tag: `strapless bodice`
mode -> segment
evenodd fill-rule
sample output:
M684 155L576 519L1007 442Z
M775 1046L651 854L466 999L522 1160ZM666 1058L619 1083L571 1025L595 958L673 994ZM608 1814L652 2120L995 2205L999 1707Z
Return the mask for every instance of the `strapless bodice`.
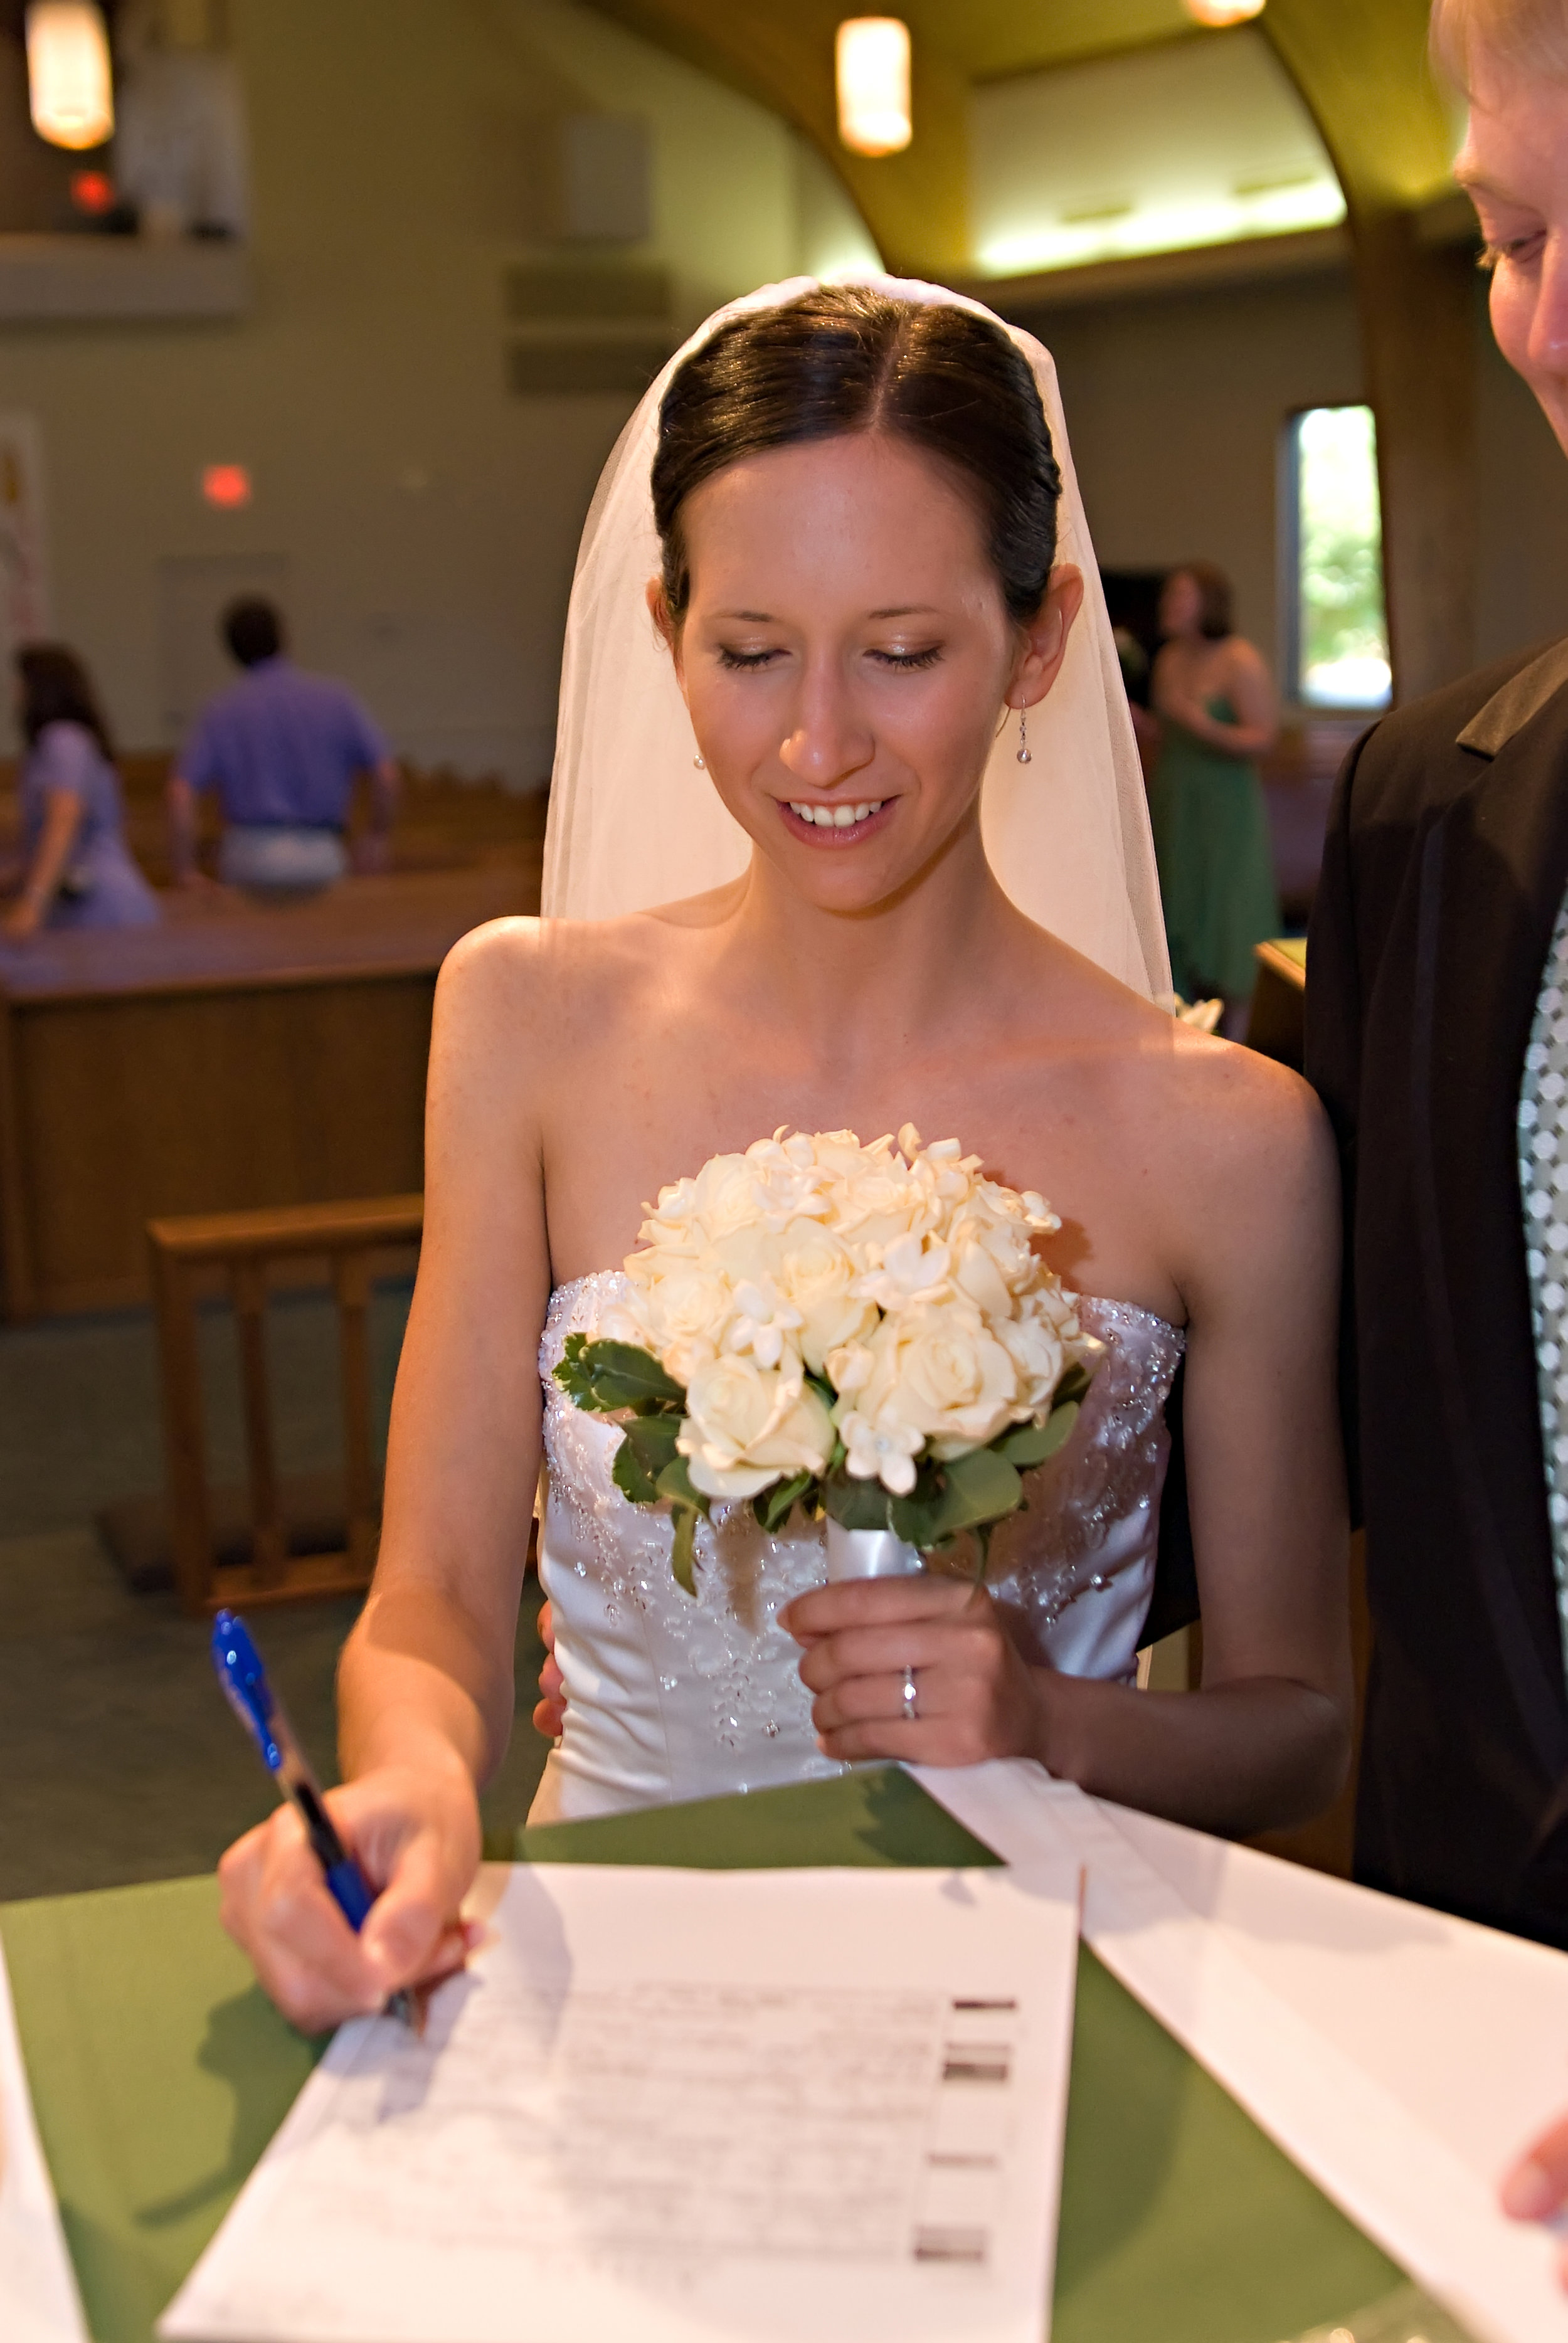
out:
M628 1503L610 1477L619 1428L578 1409L552 1379L569 1333L590 1331L626 1287L618 1271L575 1280L552 1293L540 1352L547 1486L538 1555L568 1697L566 1732L550 1756L530 1818L537 1823L747 1790L844 1771L818 1750L797 1644L778 1624L779 1610L826 1576L821 1528L795 1520L783 1534L765 1534L747 1504L720 1507L698 1529L695 1600L674 1582L668 1513ZM1185 1337L1164 1320L1131 1305L1080 1297L1080 1322L1108 1346L1069 1442L1044 1465L1025 1476L1027 1507L994 1532L986 1582L1025 1658L1073 1674L1131 1681L1152 1587L1160 1503L1170 1444L1162 1415Z

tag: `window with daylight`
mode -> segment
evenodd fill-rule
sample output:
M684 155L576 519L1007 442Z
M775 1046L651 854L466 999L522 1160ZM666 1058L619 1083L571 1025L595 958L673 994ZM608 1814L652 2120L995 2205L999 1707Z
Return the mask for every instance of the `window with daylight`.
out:
M1355 405L1309 409L1292 418L1287 443L1287 548L1288 688L1296 700L1312 709L1374 709L1388 705L1391 676L1382 568L1382 535L1374 419L1370 406Z

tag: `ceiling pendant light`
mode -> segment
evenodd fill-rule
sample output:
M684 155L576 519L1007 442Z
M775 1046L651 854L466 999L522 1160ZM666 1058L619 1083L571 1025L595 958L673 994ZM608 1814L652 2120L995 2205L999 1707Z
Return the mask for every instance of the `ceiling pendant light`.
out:
M907 25L898 18L869 16L848 19L839 24L836 38L836 75L839 139L851 152L869 156L883 156L909 146L912 134L910 106L910 39Z
M31 120L39 136L52 145L72 150L90 149L105 144L113 135L115 124L110 51L103 11L91 0L33 0L25 15Z
M1189 15L1200 25L1210 27L1222 27L1244 22L1262 14L1266 0L1183 0Z

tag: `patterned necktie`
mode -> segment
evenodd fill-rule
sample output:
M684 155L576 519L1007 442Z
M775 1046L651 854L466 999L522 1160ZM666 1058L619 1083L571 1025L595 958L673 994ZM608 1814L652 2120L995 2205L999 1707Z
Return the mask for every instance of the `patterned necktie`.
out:
M1518 1115L1519 1161L1557 1606L1565 1667L1568 1671L1568 906L1564 900L1549 950L1527 1051Z

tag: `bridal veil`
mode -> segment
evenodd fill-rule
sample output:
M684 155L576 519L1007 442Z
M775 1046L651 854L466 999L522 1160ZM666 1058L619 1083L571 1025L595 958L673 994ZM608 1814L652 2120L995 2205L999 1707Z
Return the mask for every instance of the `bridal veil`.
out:
M649 486L662 396L679 362L730 317L792 300L815 284L803 277L764 288L716 312L651 385L606 465L584 530L568 613L545 859L543 908L546 917L608 918L697 893L732 880L745 868L751 844L693 761L696 742L670 661L647 612L645 587L660 567ZM1033 369L1063 480L1058 559L1083 569L1087 598L1056 686L1030 713L1030 764L1016 762L1016 726L1002 726L984 778L981 827L995 875L1022 910L1134 989L1154 998L1169 994L1169 965L1144 788L1112 634L1069 445L1052 357L1033 337L1003 325ZM893 299L958 306L990 317L977 302L919 281L859 277Z

